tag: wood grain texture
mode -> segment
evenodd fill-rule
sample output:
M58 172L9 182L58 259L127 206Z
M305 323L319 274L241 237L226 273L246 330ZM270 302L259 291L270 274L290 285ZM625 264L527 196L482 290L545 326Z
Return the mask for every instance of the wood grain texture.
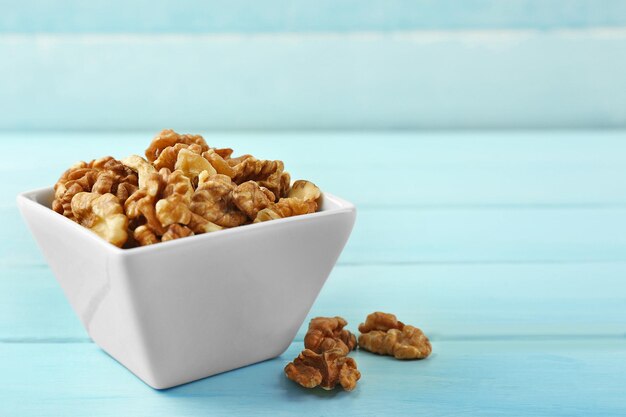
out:
M434 354L424 361L402 362L364 352L353 354L364 376L354 392L311 392L297 386L282 375L283 366L302 349L297 341L279 358L165 391L156 391L145 385L95 346L83 344L0 344L0 356L5 363L3 374L12 376L0 379L0 412L4 415L37 416L103 416L124 415L143 416L272 415L379 416L383 413L394 415L469 415L502 416L536 415L547 416L622 416L626 408L623 387L626 383L626 339L609 341L601 340L527 342L523 341L479 342L446 341L434 343Z
M15 209L16 192L49 184L71 163L117 151L116 157L140 152L153 133L0 134L0 175L0 216L4 223L0 247L0 416L62 416L337 415L347 415L616 416L626 414L626 298L624 279L626 272L626 132L585 132L331 133L211 133L206 136L212 144L285 160L296 177L311 178L325 189L356 202L359 210L354 234L308 317L342 314L353 331L366 314L375 309L396 312L401 319L424 329L433 341L434 355L426 361L402 362L361 352L354 354L364 377L353 393L305 391L283 377L281 368L301 350L306 321L288 351L279 358L165 391L153 391L94 345L81 327Z

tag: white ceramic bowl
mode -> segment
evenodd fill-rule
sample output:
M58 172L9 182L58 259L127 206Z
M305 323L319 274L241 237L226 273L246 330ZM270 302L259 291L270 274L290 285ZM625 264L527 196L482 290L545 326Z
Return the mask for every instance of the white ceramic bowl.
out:
M19 194L17 198L19 208L67 298L92 340L150 386L163 389L278 356L287 349L310 309L349 237L355 220L355 207L350 203L328 194L324 195L321 210L317 213L243 226L132 249L120 249L103 240L90 231L50 209L53 193L52 187Z

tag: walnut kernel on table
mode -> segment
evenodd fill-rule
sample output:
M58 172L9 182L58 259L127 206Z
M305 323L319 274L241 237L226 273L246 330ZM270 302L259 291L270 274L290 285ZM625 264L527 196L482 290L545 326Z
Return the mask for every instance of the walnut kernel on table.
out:
M318 386L324 389L329 390L333 389L338 384L348 391L353 390L361 376L353 359L344 355L341 349L335 349L318 354L309 349L305 349L291 362L286 366L284 370L287 377L304 387L309 388L314 388Z
M321 353L329 350L338 349L346 355L357 346L356 336L344 328L347 324L346 320L341 317L318 317L312 319L309 324L309 328L305 336L304 341L305 348L309 349L317 353Z
M358 340L359 347L377 354L393 356L397 359L422 359L428 357L432 351L432 347L429 340L423 332L418 328L403 323L397 320L395 315L386 313L376 312L371 314L367 317L366 322L359 325L360 334Z
M368 315L365 323L361 323L358 328L361 333L367 333L373 330L387 331L391 329L397 329L401 330L404 326L404 323L398 321L395 315L387 313L379 312L375 312Z
M115 245L127 248L146 245L247 224L316 212L319 206L321 193L313 183L300 180L291 185L290 175L286 172L282 161L258 159L249 154L233 157L231 148L211 148L201 135L180 134L167 129L157 134L145 151L146 159L137 155L132 155L120 161L107 157L74 165L61 176L55 185L55 196L52 206L55 211L88 227L84 218L77 219L72 208L74 196L83 192L99 195L110 193L116 197L123 210L115 214L117 222L121 219L117 214L124 216L126 221L126 238L121 234L98 233ZM75 204L82 207L87 200L82 196ZM109 224L107 218L101 218L102 224Z
M347 357L348 353L356 347L356 337L344 328L347 324L346 320L340 317L318 317L311 320L304 341L305 348L294 361L289 363L285 368L285 376L306 388L314 388L318 386L327 390L333 389L337 384L341 385L344 389L350 391L354 389L361 376L354 359Z

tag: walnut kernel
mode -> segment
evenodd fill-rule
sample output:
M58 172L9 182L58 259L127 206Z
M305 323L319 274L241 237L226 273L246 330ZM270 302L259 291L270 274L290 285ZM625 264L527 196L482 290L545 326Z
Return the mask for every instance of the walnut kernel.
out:
M368 316L366 322L361 324L358 329L362 332L358 339L359 347L374 353L393 356L397 359L422 359L428 357L432 351L432 347L429 340L421 330L417 328L398 321L394 315L385 313L376 312Z
M215 174L210 176L199 185L193 195L190 207L192 211L206 220L222 227L231 227L238 226L246 222L247 218L245 214L238 210L232 200L232 193L236 186L229 177L221 174Z
M181 143L176 143L175 145L166 147L159 155L159 156L153 163L155 168L159 170L163 168L167 168L172 171L175 170L175 166L177 161L179 152L184 149L197 154L202 154L202 148L200 145L194 144L189 145Z
M286 376L290 379L304 387L309 388L313 388L319 386L326 390L331 390L338 384L348 391L353 390L361 376L353 359L344 355L340 349L336 349L324 352L319 354L309 349L305 349L291 362L284 369Z
M273 193L265 187L259 186L259 184L254 181L247 181L237 186L232 193L232 198L235 205L243 212L247 215L249 219L254 220L260 210L264 209L273 203L275 198Z
M203 137L199 135L179 134L169 129L165 129L155 136L148 148L146 149L145 154L148 161L153 162L159 157L162 151L168 147L173 146L179 143L187 145L195 144L200 146L202 152L208 150L208 146Z
M190 179L195 179L202 171L207 171L209 175L217 173L211 164L202 156L187 149L181 149L178 154L175 166L175 170L181 170L185 176L186 176Z
M145 183L149 175L153 173L157 172L154 166L147 161L143 158L137 155L131 155L121 161L124 165L132 169L137 172L138 178L138 184L139 188L145 187Z
M368 315L366 319L365 323L361 323L358 328L361 333L366 333L375 330L387 331L391 329L400 329L400 330L404 327L404 323L398 321L395 315L388 313L379 312L375 312Z
M357 343L355 335L343 328L347 325L346 320L341 317L318 317L311 320L309 324L309 328L304 339L304 347L317 353L321 353L328 350L339 349L346 355L355 348Z
M187 227L179 224L171 224L161 238L161 241L165 241L177 239L185 237L194 235L193 231Z
M321 190L313 183L309 181L303 180L298 180L293 183L287 195L288 198L297 198L304 201L311 201L318 202L321 196Z
M304 201L297 198L281 198L278 202L272 204L266 208L259 211L254 221L255 223L284 218L299 215L314 213L317 209L317 204L312 201Z
M128 221L127 217L123 214L123 210L118 198L112 194L108 193L104 194L81 192L73 196L71 203L72 212L77 222L83 226L89 229L105 240L119 247L125 243L128 237L127 231Z

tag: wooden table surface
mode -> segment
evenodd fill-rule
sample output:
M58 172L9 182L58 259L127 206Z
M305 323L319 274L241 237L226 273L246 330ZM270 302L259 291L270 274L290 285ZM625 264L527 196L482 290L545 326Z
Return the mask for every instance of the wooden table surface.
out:
M301 388L283 377L283 366L301 350L304 326L287 352L275 359L164 391L152 390L92 343L71 310L15 207L16 193L54 183L61 172L76 160L143 152L153 133L2 133L0 207L3 229L0 244L0 416L92 416L323 415L440 415L503 416L524 415L609 416L626 414L626 131L584 131L476 132L278 133L206 133L210 145L233 147L237 152L284 160L293 178L308 178L325 190L354 202L358 209L357 221L350 241L309 315L345 316L352 331L373 310L392 311L402 320L422 328L433 340L433 356L423 361L402 362L358 351L354 355L363 376L355 392L308 390Z

